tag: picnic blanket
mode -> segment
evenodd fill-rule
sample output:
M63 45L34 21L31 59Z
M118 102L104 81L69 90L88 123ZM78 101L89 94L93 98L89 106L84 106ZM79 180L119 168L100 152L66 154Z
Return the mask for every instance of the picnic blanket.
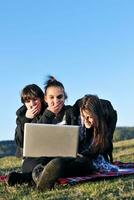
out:
M64 178L59 178L57 182L60 184L66 184L73 185L81 182L85 182L99 180L110 179L115 177L119 177L123 176L130 175L134 174L134 163L130 162L129 163L125 163L118 161L114 162L113 164L119 167L119 171L117 172L95 172L91 174L88 174L85 176L70 177Z
M85 182L99 180L108 179L116 177L127 176L125 175L130 175L134 174L134 163L130 162L129 163L125 163L118 161L114 162L113 164L118 166L120 168L118 172L95 172L91 174L87 174L86 176L67 177L68 178L59 178L57 181L58 184L67 185L73 185L81 182ZM0 182L6 182L7 176L5 175L0 175Z

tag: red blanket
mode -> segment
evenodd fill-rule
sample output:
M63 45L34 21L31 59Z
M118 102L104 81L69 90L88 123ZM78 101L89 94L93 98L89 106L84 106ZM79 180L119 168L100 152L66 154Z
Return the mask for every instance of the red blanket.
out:
M115 164L113 165L116 165L120 167L120 170L117 172L107 172L103 173L101 172L97 172L90 174L88 174L85 176L70 177L64 178L59 178L57 181L57 183L62 184L66 184L73 185L77 183L84 182L92 181L96 180L107 179L111 178L124 176L129 175L130 175L134 174L134 163L125 163L117 161L113 163ZM0 182L5 182L7 178L7 176L5 175L1 175L0 178Z
M59 178L57 182L60 184L66 184L73 185L77 183L84 182L93 181L95 180L108 179L116 177L120 177L122 176L134 174L134 163L125 163L117 161L113 163L115 164L113 165L116 165L121 169L117 172L97 172L90 174L88 174L85 176L70 177L64 178Z

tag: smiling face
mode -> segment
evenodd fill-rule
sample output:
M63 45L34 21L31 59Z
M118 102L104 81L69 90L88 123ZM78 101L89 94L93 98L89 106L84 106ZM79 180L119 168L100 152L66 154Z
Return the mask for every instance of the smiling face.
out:
M86 128L90 128L94 126L94 121L93 117L89 111L87 110L81 110L80 114L81 112L81 117L82 121L84 124Z

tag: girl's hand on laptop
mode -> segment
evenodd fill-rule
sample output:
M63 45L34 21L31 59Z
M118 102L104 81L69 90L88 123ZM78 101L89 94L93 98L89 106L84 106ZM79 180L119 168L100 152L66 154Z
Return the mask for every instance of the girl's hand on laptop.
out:
M83 155L78 153L77 154L78 157L83 157Z

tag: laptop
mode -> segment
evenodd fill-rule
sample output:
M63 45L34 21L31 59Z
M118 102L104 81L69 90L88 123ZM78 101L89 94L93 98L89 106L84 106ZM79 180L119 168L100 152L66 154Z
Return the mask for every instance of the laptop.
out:
M76 157L77 153L78 146L79 128L79 126L65 125L42 124L32 123L25 123L24 130L24 136L23 155L25 157L72 157Z

